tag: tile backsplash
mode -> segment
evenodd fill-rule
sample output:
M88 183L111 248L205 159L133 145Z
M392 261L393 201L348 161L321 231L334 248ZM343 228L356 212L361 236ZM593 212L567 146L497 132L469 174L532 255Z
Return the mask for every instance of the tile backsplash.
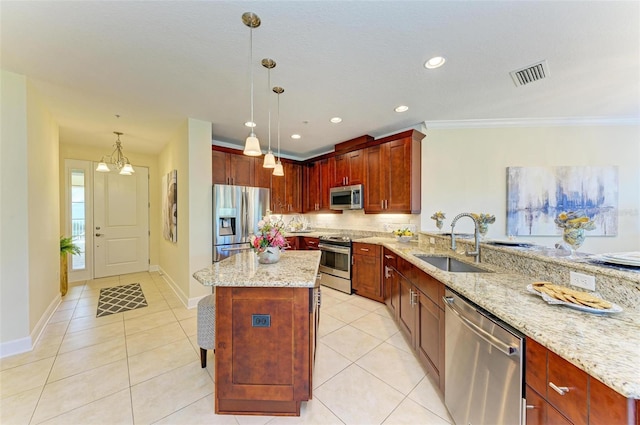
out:
M304 218L308 221L312 229L329 229L344 230L344 229L385 233L390 232L396 229L408 228L413 232L419 231L420 227L420 214L365 214L363 210L348 210L340 214L304 214ZM295 215L283 215L283 219L287 222L297 216Z

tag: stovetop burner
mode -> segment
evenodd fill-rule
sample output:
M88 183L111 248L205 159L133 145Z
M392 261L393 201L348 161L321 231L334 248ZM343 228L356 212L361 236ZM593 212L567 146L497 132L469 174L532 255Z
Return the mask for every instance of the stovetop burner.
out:
M334 234L330 235L324 235L319 237L319 240L325 243L346 246L350 246L351 242L351 237L346 235Z

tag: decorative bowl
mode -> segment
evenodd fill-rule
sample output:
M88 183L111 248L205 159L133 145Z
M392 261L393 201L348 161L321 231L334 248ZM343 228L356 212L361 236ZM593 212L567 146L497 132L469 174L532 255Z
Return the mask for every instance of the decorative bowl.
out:
M396 239L398 242L407 243L414 237L412 236L396 236Z

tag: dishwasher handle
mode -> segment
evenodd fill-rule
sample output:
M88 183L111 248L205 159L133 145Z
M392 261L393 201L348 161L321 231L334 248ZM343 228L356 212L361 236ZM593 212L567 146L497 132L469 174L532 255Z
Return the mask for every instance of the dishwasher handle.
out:
M468 319L454 307L454 298L445 296L443 298L446 307L448 307L460 320L463 324L478 336L509 357L518 353L518 348L507 344L492 335Z

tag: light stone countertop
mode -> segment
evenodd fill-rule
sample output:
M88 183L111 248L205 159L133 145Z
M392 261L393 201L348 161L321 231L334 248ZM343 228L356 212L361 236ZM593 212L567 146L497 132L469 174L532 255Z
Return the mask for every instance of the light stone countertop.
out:
M599 315L578 311L567 307L547 304L541 297L526 292L526 286L536 279L482 262L479 266L495 273L451 273L443 271L417 258L412 254L450 255L471 263L471 258L457 255L451 251L435 248L421 248L417 242L399 243L390 238L371 237L354 240L358 242L383 245L457 292L554 352L626 397L640 399L640 307L633 308L625 307L622 313L607 315ZM522 271L521 267L513 267L508 270ZM610 300L616 303L620 300Z
M295 251L289 250L282 252L279 262L274 264L259 264L256 253L251 250L241 252L194 273L193 276L197 281L206 286L262 287L283 287L312 288L318 284L317 278L321 251Z

